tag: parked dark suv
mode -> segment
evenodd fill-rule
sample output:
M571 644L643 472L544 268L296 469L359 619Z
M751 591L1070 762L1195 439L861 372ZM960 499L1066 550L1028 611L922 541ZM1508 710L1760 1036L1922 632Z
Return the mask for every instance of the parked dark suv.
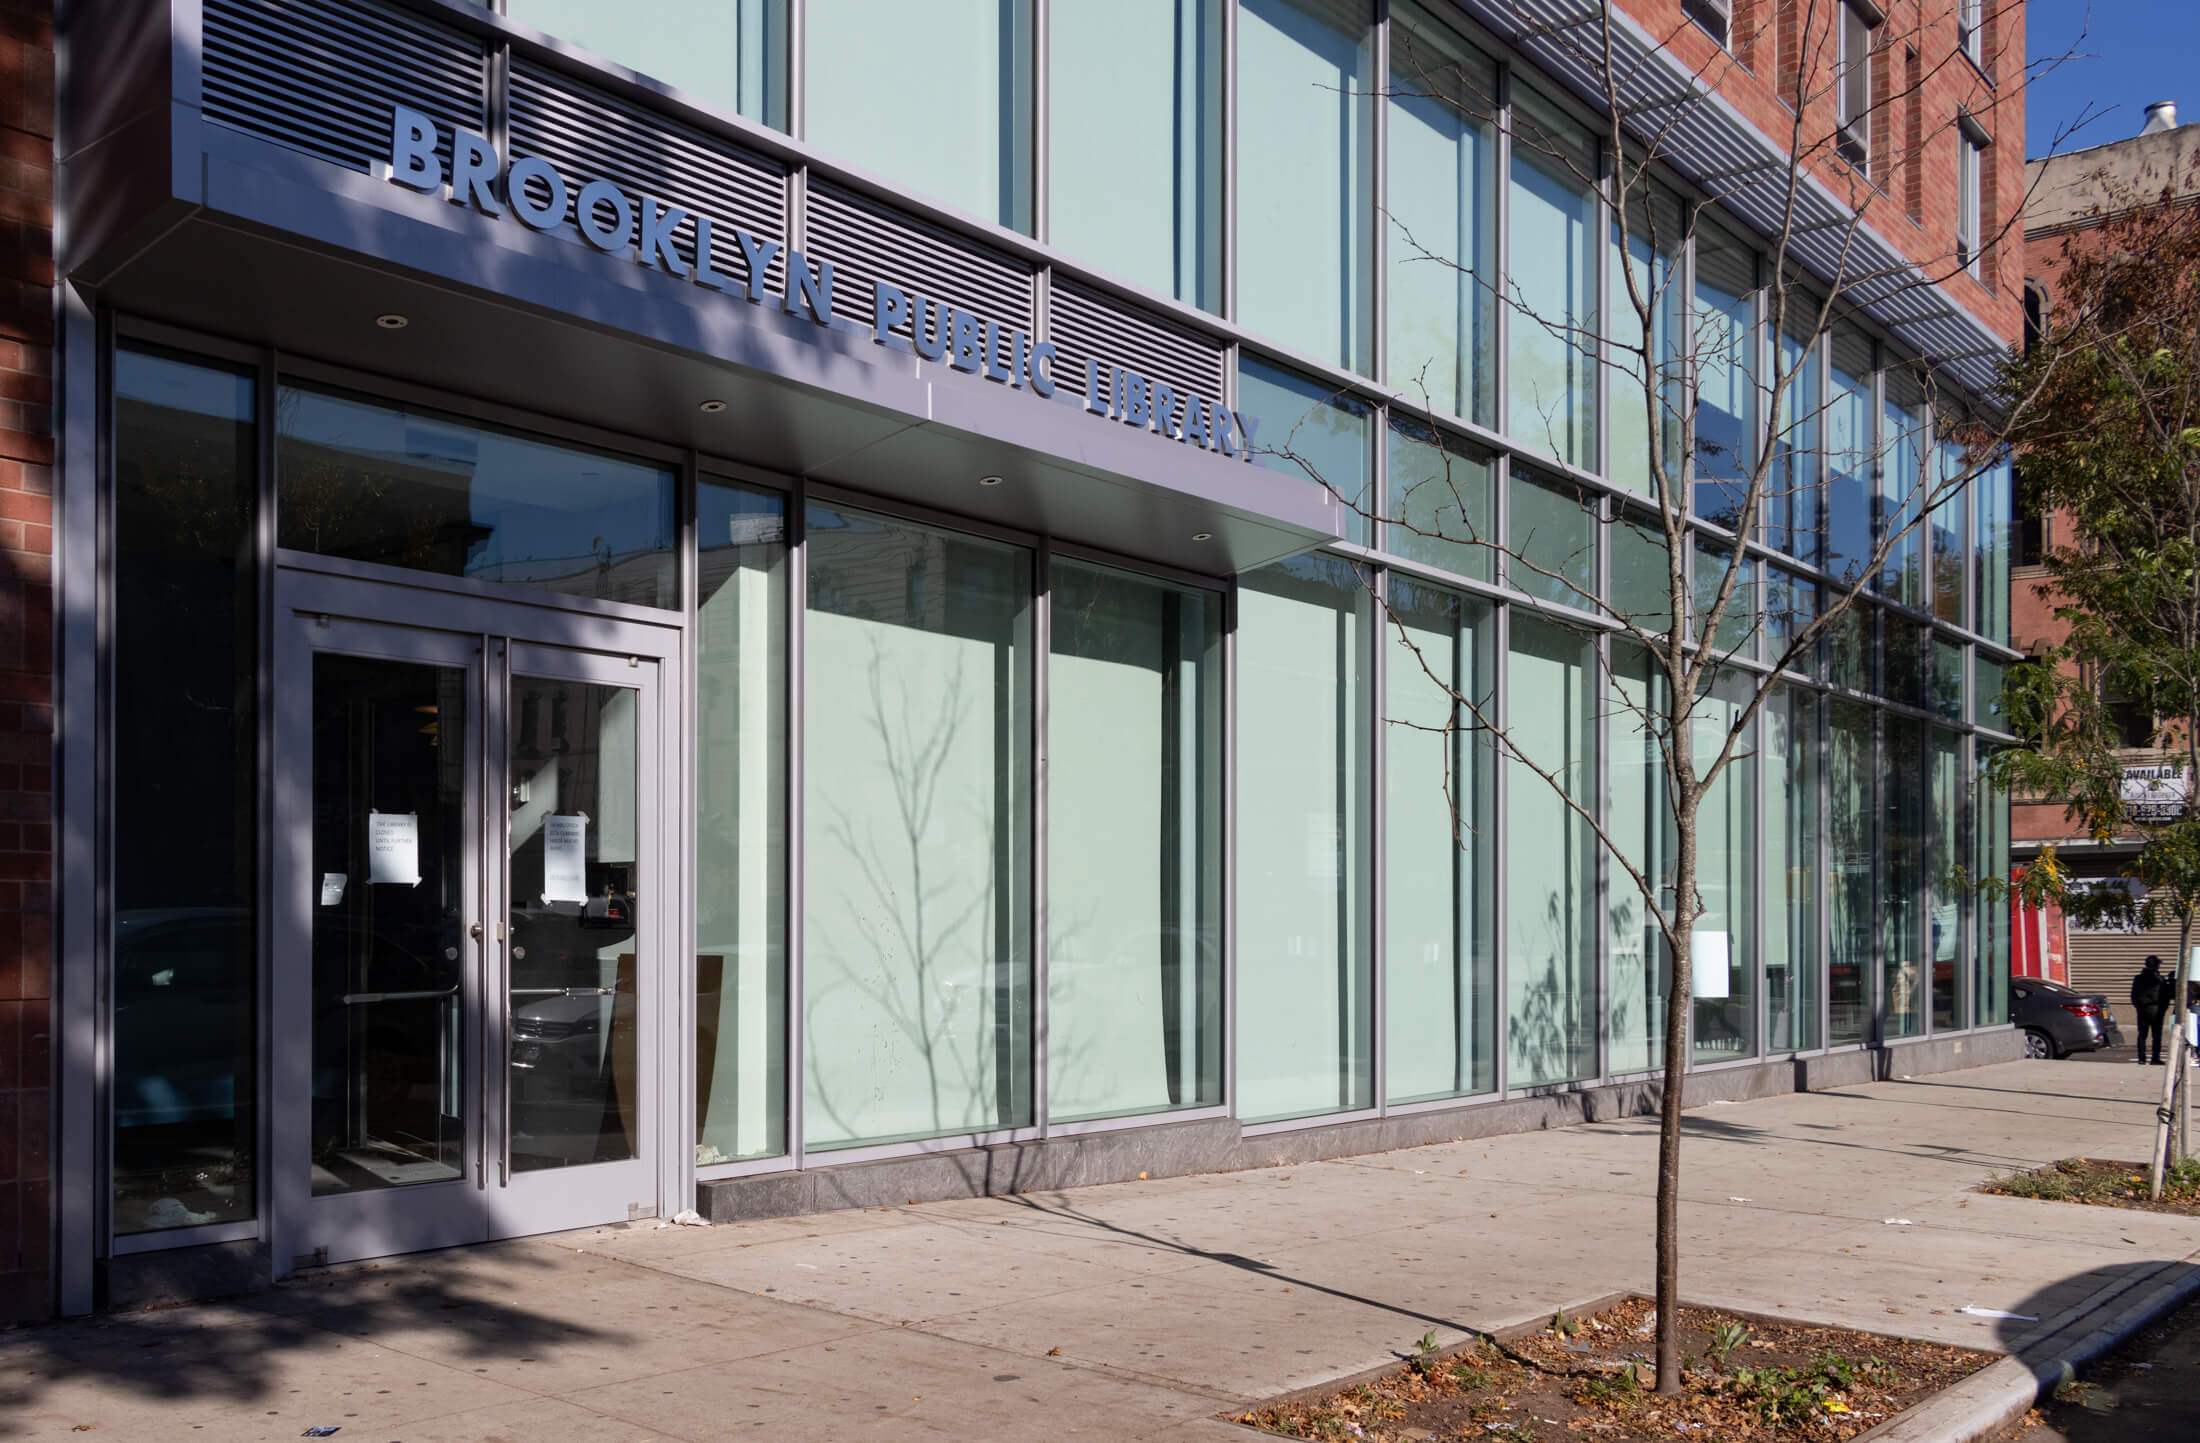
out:
M2021 977L2012 979L2012 1021L2025 1032L2028 1057L2044 1059L2060 1058L2072 1053L2122 1045L2120 1030L2105 995L2079 993L2065 985L2041 978Z

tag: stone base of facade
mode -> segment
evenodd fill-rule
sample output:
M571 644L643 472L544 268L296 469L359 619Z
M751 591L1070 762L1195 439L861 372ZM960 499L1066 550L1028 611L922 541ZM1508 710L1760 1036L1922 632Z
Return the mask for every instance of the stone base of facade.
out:
M704 1182L697 1186L697 1210L711 1222L729 1222L823 1211L1047 1191L1129 1180L1302 1163L1448 1141L1493 1136L1656 1114L1661 1088L1651 1079L1390 1116L1246 1134L1237 1119L1212 1119L1046 1139ZM1684 1092L1688 1107L1925 1075L2020 1059L2025 1054L2022 1035L2009 1029L1727 1068L1690 1075Z

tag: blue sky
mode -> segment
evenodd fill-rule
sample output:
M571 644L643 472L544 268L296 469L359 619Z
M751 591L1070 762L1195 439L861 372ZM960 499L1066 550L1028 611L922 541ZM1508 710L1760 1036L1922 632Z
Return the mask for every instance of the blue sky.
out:
M2076 54L2047 73L2035 74L2027 98L2027 157L2106 143L2137 134L2148 102L2176 100L2185 123L2200 121L2200 0L2028 0L2027 15L2028 49L2033 66L2070 51ZM2090 114L2097 116L2057 143L2057 134Z

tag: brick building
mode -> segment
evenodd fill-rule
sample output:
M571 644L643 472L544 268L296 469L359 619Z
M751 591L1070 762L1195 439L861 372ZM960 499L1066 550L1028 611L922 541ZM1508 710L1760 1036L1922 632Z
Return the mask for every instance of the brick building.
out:
M1742 435L1791 350L1797 432L1750 444L1786 462L1781 520L1737 536L1711 447L1688 460L1675 510L1696 554L1740 556L1749 607L1729 662L1781 687L1722 799L1688 1095L1709 1100L2009 1057L2006 920L1937 886L1950 865L2004 866L2007 811L1976 782L2009 649L2005 469L1867 576L1856 563L1899 528L1897 465L1956 465L1955 426L2019 336L2024 24L2019 0L1621 0L1611 22L1624 73L1616 108L1597 74L1602 9L1573 0L632 0L176 0L8 1L7 20L0 600L0 1317L236 1290L328 1263L697 1207L717 1219L1325 1156L1641 1103L1662 1045L1661 956L1577 819L1480 750L1437 747L1393 634L1410 629L1654 850L1659 791L1643 742L1604 716L1619 595L1641 581L1648 448L1606 386L1617 164L1656 138L1643 204L1689 218L1651 260L1677 318L1728 338L1695 412ZM1430 473L1497 537L1577 537L1571 593L1417 523ZM1840 590L1862 597L1836 644L1783 653L1778 630ZM1845 299L1824 331L1774 335L1773 278ZM1323 485L1269 442L1316 444Z
M2138 135L2033 161L2027 165L2028 204L2024 220L2027 300L2036 318L2052 320L2059 281L2070 247L2083 247L2096 228L2134 203L2150 202L2168 192L2200 205L2200 125L2179 125L2174 102L2149 106L2145 128ZM2178 928L2172 923L2149 930L2072 928L2067 941L2070 984L2084 991L2106 993L2128 1030L2132 1023L2128 986L2149 953L2171 960L2178 949ZM2012 576L2012 643L2035 655L2051 650L2067 637L2040 561L2046 550L2071 543L2067 521L2052 515L2022 517ZM2078 877L2108 881L2139 848L2135 837L2099 842L2073 832L2061 803L2019 797L2012 809L2013 852L2019 863L2051 842ZM2124 719L2128 742L2122 756L2133 777L2181 770L2181 750L2166 749L2150 718L2131 712Z

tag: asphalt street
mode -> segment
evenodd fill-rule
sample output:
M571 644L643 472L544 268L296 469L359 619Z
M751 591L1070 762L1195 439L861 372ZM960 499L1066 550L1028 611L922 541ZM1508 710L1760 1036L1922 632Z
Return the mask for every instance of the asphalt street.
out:
M2077 1386L2058 1390L2058 1398L2042 1410L2046 1423L2020 1435L2024 1443L2190 1443L2200 1436L2200 1303L2195 1303L2150 1328L2084 1370Z

